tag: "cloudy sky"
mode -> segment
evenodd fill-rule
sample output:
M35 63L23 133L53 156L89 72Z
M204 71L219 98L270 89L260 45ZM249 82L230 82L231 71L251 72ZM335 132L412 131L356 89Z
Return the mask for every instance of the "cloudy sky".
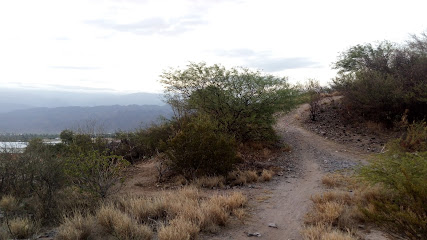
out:
M330 68L340 52L355 44L387 40L402 42L408 39L409 35L427 30L427 0L388 1L362 0L331 1L307 0L292 1L284 0L169 0L54 0L50 1L40 0L1 0L0 5L0 87L11 87L76 90L95 90L129 92L160 92L162 88L158 81L162 71L171 67L183 67L190 61L195 62L204 61L210 64L219 63L227 67L240 66L255 68L280 76L288 76L291 82L304 81L309 78L314 78L326 84L336 73Z

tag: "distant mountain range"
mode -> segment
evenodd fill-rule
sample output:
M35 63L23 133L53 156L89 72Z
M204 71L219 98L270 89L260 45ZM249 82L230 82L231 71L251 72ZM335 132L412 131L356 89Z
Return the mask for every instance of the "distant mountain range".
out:
M168 118L172 117L172 109L167 105L160 106L154 105L130 105L126 106L114 105L112 106L80 107L37 108L34 108L14 111L6 113L0 113L0 133L33 133L38 134L47 133L52 134L59 133L65 129L79 130L80 129L84 131L88 128L95 128L96 131L101 131L104 133L113 133L118 130L129 131L140 127L144 127L158 121L161 116Z
M37 90L0 88L0 113L9 112L16 110L44 107L51 108L59 107L78 106L89 107L115 105L165 105L162 94L150 93L142 93L123 94L103 92L75 92L59 91Z
M103 92L74 92L2 88L0 87L0 133L58 133L65 129L73 129L84 128L88 125L95 125L102 128L106 132L113 132L117 130L132 130L139 127L143 127L158 120L160 116L169 117L173 114L170 107L164 103L162 94L150 93L141 93L123 94Z

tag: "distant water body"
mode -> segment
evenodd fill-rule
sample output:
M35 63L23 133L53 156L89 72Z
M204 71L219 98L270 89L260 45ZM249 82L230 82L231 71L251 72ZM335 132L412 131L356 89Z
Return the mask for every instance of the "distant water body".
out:
M0 149L15 149L13 148L18 149L23 149L27 147L28 143L29 142L0 142Z
M28 143L29 142L0 142L0 151L5 149L8 150L14 149L21 150L25 149L27 147ZM53 144L51 145L57 144L61 142L60 140L44 140L43 142L46 144Z

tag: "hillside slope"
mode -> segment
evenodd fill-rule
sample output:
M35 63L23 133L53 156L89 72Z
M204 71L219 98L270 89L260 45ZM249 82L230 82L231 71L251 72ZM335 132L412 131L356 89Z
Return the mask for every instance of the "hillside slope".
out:
M136 128L150 124L159 120L160 115L167 118L173 114L169 106L145 105L130 105L126 106L114 105L112 106L80 107L37 108L34 108L22 110L18 110L6 113L0 113L0 133L58 133L65 129L74 129L83 128L89 123L94 123L105 132L113 132L117 130L132 130Z

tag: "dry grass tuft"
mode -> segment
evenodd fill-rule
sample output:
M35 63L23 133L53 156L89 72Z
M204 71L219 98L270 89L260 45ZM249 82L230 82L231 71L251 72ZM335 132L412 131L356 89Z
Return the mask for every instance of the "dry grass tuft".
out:
M29 238L35 234L37 230L33 222L28 218L16 218L9 221L9 229L12 236L16 239L25 239Z
M63 223L58 229L58 233L55 239L62 240L87 239L88 239L91 234L92 230L95 226L94 222L94 218L91 216L84 216L79 212L75 212L72 217L64 217Z
M263 169L262 174L261 172L260 180L265 182L266 181L270 181L274 175L274 171Z
M257 182L259 177L258 176L257 172L252 170L249 170L242 173L245 175L246 181L248 183Z
M200 229L198 225L182 217L179 217L174 219L170 221L168 226L163 226L159 229L158 234L158 239L161 240L182 240L195 239L199 233Z
M6 212L11 212L16 210L18 206L18 202L17 202L16 198L10 195L4 195L0 201L0 209L1 209Z
M108 233L120 239L151 239L152 233L151 228L145 225L139 225L136 220L132 218L127 214L123 212L118 209L113 205L109 204L110 205L104 205L100 208L96 214L96 218L99 225Z
M337 174L326 174L322 179L322 184L328 187L329 188L334 188L339 187L343 185L342 176L343 175Z
M305 222L307 224L315 225L316 224L325 224L336 225L339 217L343 211L344 207L345 206L341 203L333 202L327 202L323 203L316 203L314 206L313 210L306 215Z
M317 224L317 225L308 226L304 228L301 232L302 235L304 239L309 240L354 240L358 239L350 234L352 233L334 230L329 226L321 224Z
M129 215L133 215L139 222L149 222L149 218L155 218L162 215L164 211L166 203L165 202L165 198L161 197L146 198L136 197L123 197L118 200L118 205L126 211Z
M225 184L225 177L221 176L215 176L213 177L201 177L195 180L194 183L197 187L204 188L211 188L209 189L216 188L224 188Z
M338 190L334 190L332 191L328 191L323 193L319 195L312 196L311 199L315 204L323 204L329 202L334 202L349 205L353 202L352 196L347 192L342 191Z

